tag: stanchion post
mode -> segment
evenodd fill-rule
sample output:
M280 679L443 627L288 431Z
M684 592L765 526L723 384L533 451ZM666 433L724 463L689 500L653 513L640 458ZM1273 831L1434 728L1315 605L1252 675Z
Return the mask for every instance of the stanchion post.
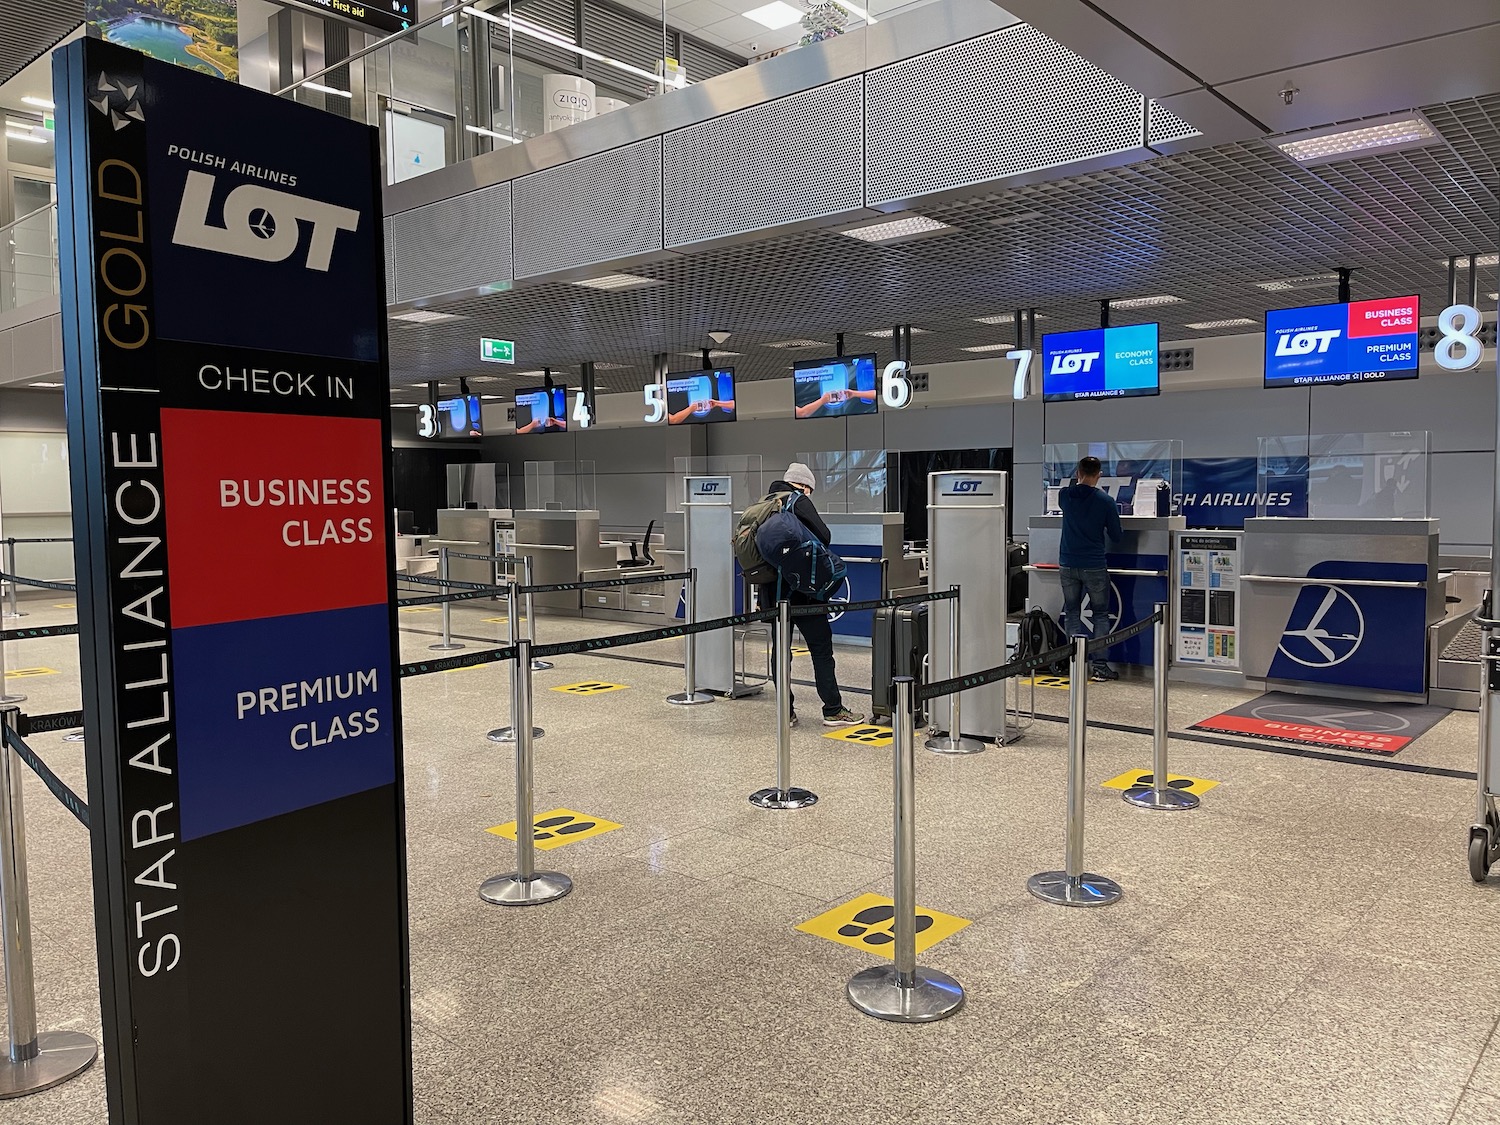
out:
M696 633L684 636L685 650L685 691L667 696L666 703L681 706L699 705L713 702L713 698L709 693L696 691L695 663ZM696 586L697 568L692 568L686 581L684 599L687 624L696 624Z
M950 704L949 730L944 738L932 737L925 741L926 749L935 753L963 755L978 753L985 749L983 742L963 735L961 709L962 691L955 691L949 696ZM949 599L949 677L960 676L960 600L959 585L949 586L954 596Z
M16 542L13 536L5 540L6 556L6 572L12 576L9 582L8 602L10 606L4 616L9 619L19 618L28 615L18 609L18 584L15 578L17 573L16 566L15 552Z
M1089 666L1087 649L1088 638L1076 637L1070 665L1069 736L1070 750L1067 780L1067 805L1065 870L1044 872L1031 876L1026 887L1035 897L1056 905L1087 907L1107 905L1119 900L1124 893L1118 883L1105 877L1085 871L1083 866L1087 697Z
M73 1031L37 1032L27 876L22 778L9 739L16 734L19 710L7 706L0 715L5 730L0 733L0 926L3 930L3 955L9 1043L0 1064L0 1098L13 1098L51 1088L87 1069L97 1058L98 1046L91 1036Z
M561 898L572 890L572 880L559 872L535 871L535 852L533 782L532 690L531 641L523 639L518 642L515 661L517 688L517 705L514 720L519 736L516 740L516 871L487 878L478 891L481 899L492 904L510 906L534 905Z
M778 601L775 646L775 680L778 721L776 783L775 787L759 790L749 796L750 803L765 809L798 809L817 803L818 796L805 788L794 787L791 783L791 718L792 714L790 605L786 599Z
M893 722L894 932L893 964L864 969L849 980L845 991L852 1005L863 1013L887 1021L908 1023L937 1021L958 1011L965 999L964 989L953 977L916 964L917 915L915 867L915 734L913 678L900 676L894 680L895 693Z
M1169 786L1168 759L1168 713L1169 709L1168 672L1170 649L1170 633L1167 604L1157 604L1157 619L1154 624L1153 691L1153 753L1152 784L1150 788L1126 789L1123 800L1136 807L1151 810L1173 811L1190 810L1200 806L1199 796Z
M487 739L499 743L512 743L516 741L517 715L519 708L519 661L512 661L510 677L510 701L512 724L488 732ZM513 575L507 590L507 627L510 646L515 647L519 645L517 620L518 602L516 582ZM532 726L532 739L543 737L545 732L541 727Z
M442 651L450 651L465 648L463 644L453 642L451 634L451 602L445 601L441 605L442 621L442 642L428 646L431 650ZM439 576L445 585L449 580L449 548L444 546L439 548ZM442 588L445 593L451 593L451 587L444 585Z
M527 627L527 638L532 646L536 644L535 612L534 597L529 588L534 584L533 571L533 556L527 553L523 558L524 585L528 588L525 597L525 612ZM537 671L549 670L555 666L547 660L534 659L531 665L532 670Z

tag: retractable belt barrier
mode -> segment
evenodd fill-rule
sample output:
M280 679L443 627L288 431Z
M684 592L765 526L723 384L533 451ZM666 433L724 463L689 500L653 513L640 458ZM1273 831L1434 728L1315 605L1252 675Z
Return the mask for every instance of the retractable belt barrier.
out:
M437 594L396 600L396 605L401 608L450 603L459 601L498 597L504 592L503 588L489 588L458 591L446 594Z
M8 537L3 541L8 544L45 544L68 543L74 542L72 537L44 537L28 538Z
M653 573L641 575L634 575L611 579L602 579L563 583L522 586L517 591L522 595L586 590L675 581L686 581L692 577L691 572L675 572L666 574Z
M510 563L518 563L522 562L522 556L513 555L469 553L449 550L449 557L477 561L492 561Z
M88 805L71 790L35 753L25 742L15 728L4 725L4 741L31 770L39 777L60 803L86 827L90 827L90 813Z
M487 592L494 592L503 593L507 586L488 583L466 581L426 575L404 575L397 575L398 582L402 582L465 590L483 590Z
M19 732L22 736L78 729L84 725L84 714L80 709L71 711L34 715L20 714L18 721Z
M1087 654L1093 656L1134 637L1153 627L1157 622L1165 619L1163 610L1159 607L1152 615L1108 635L1090 641L1087 646Z
M404 679L422 675L449 671L491 663L515 659L518 651L514 645L501 648L465 653L459 656L433 658L400 665L398 669L399 678Z
M929 592L856 602L831 602L812 605L794 605L790 607L790 614L793 618L825 614L836 608L841 614L883 608L894 608L926 602L945 601L959 597L956 588L942 591Z
M22 577L10 573L0 572L0 581L6 581L16 585L24 585L40 588L76 592L76 583L70 583L39 579Z
M55 636L77 635L81 628L76 622L62 625L38 626L0 630L0 642L15 641Z

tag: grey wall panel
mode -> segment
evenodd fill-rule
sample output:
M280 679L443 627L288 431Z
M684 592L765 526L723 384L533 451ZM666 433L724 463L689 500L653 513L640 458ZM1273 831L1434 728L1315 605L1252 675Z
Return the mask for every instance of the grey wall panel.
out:
M887 449L925 450L1010 447L1012 430L1012 404L989 402L957 406L892 411L884 415Z
M1378 383L1318 388L1312 391L1312 433L1381 432L1397 430L1429 430L1431 451L1489 450L1495 446L1496 384L1493 366L1485 363L1478 372L1427 374L1416 380L1385 384Z
M1043 487L1042 480L1043 465L1033 462L1018 462L1013 464L1011 522L1013 539L1027 539L1028 522L1032 516L1042 514Z
M1127 150L1142 145L1145 121L1142 95L1028 25L1018 25L873 71L867 77L867 202L873 206Z
M843 449L844 428L840 422L829 420L800 420L792 418L777 418L707 426L708 455L741 455L756 454L762 457L766 483L778 477L799 453L809 449Z
M1494 509L1494 458L1490 452L1442 453L1433 455L1429 461L1430 513L1440 519L1440 541L1445 549L1471 548L1488 555L1491 543L1491 525Z
M698 124L665 136L664 189L666 245L677 246L859 209L863 203L863 79L855 76ZM747 174L726 174L726 169L741 169Z
M1174 393L1157 397L1047 404L1045 411L1045 443L1182 439L1184 457L1257 456L1259 437L1307 433L1307 390L1293 388L1274 391L1234 389Z
M388 261L395 260L395 301L405 301L512 280L511 184L500 184L393 215L387 249ZM462 247L462 253L451 252L453 247Z
M662 250L661 138L652 138L521 177L513 182L515 277L532 277Z
M1040 464L1043 456L1042 450L1044 442L1044 410L1042 402L1037 398L1031 398L1013 405L1012 441L1013 457L1016 463L1033 462ZM1040 378L1034 370L1033 379Z

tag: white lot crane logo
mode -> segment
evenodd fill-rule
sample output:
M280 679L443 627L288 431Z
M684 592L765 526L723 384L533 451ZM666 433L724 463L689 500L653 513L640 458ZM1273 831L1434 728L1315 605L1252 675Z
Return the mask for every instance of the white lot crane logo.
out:
M1358 649L1364 638L1365 622L1359 605L1349 593L1334 587L1311 586L1304 589L1277 649L1294 662L1310 668L1325 668L1337 665L1350 658ZM1326 594L1303 627L1292 627L1308 595L1316 590L1325 590Z

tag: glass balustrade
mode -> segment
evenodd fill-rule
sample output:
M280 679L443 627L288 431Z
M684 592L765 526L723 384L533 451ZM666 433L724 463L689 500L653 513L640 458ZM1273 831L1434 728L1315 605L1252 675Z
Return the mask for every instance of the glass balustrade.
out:
M58 293L57 209L55 204L50 204L0 228L0 313L5 313Z

